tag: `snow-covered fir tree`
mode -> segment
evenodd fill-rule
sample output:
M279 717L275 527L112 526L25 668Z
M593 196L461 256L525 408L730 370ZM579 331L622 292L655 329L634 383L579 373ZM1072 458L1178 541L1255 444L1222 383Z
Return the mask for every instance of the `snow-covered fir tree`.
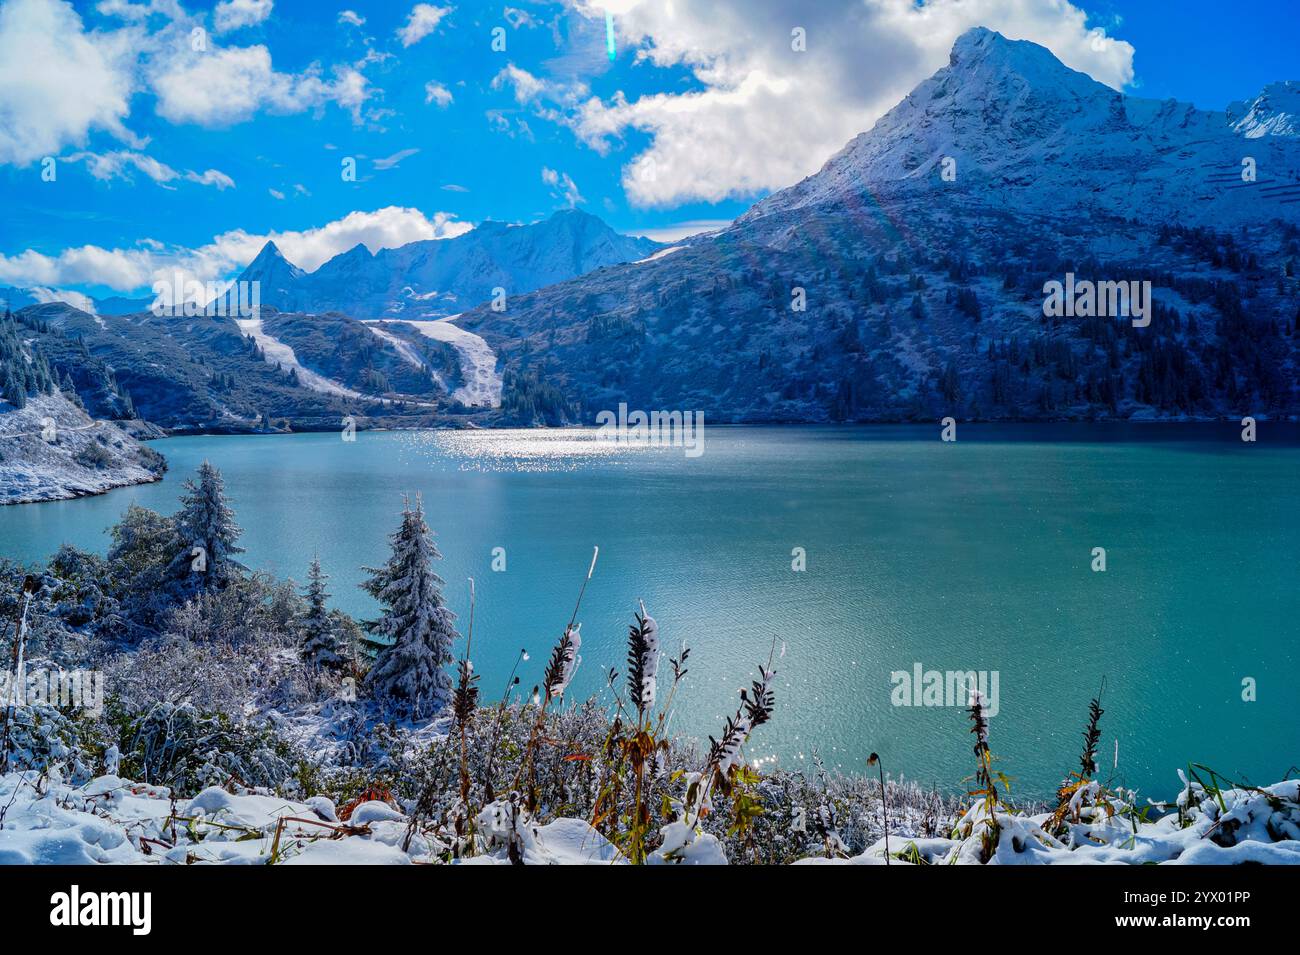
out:
M407 500L399 530L391 535L392 556L382 568L366 568L372 577L361 586L385 606L383 617L367 624L372 636L383 644L367 677L367 685L376 696L393 700L419 718L440 710L449 701L453 682L447 668L453 661L453 642L460 637L454 627L455 615L445 604L442 594L444 582L433 570L432 561L441 558L424 519L422 502L418 494L413 509Z
M173 559L170 569L174 578L180 581L183 589L208 590L223 587L242 566L233 557L244 552L237 542L242 532L226 499L221 471L205 460L198 470L197 482L192 478L185 482L186 493L181 497L181 508L174 518L179 552Z
M339 639L334 620L326 605L330 595L324 586L329 577L323 571L318 557L314 557L309 568L307 587L303 595L306 602L306 608L301 619L301 651L303 659L310 664L317 666L334 667L342 664L344 659L339 647Z

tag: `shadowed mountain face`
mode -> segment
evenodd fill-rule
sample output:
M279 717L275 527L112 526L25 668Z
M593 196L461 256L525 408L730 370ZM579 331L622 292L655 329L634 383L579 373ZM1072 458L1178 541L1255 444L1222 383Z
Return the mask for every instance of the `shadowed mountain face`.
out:
M262 303L283 310L310 312L339 311L362 319L381 318L429 319L453 314L491 298L495 288L502 288L507 296L535 290L607 266L642 259L660 247L651 240L624 236L613 231L598 218L576 210L568 210L533 225L514 226L490 221L457 238L416 242L372 253L362 244L329 260L313 273L305 273L288 262L270 242L239 278L261 281Z
M625 400L642 409L701 409L714 420L892 420L947 415L1002 418L1212 416L1296 412L1296 314L1300 304L1300 140L1285 134L1274 93L1255 103L1256 124L1183 104L1129 98L1066 67L1042 47L978 28L960 37L944 67L807 179L760 202L728 230L645 262L611 268L513 299L505 314L478 307L457 321L498 349L508 382L542 382L564 395L570 414L585 421ZM1044 285L1070 274L1087 281L1151 282L1153 303L1150 326L1138 328L1125 316L1045 315Z

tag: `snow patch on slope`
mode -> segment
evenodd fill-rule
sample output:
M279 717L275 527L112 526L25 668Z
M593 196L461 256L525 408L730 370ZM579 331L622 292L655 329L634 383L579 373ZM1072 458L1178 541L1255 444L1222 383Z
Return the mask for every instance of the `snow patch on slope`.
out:
M400 338L375 323L368 321L364 323L370 331L392 348L399 356L409 364L421 370L429 371L439 385L446 389L446 384L442 377L437 371L432 369L411 343Z
M365 396L309 369L299 363L292 347L265 333L261 318L236 319L239 327L244 334L253 337L263 352L267 363L273 364L278 363L284 368L296 371L300 384L313 391L324 394L357 399Z
M504 379L496 370L497 360L496 355L484 339L453 324L458 314L434 321L407 321L410 325L426 337L450 344L456 349L461 362L464 385L453 393L452 397L468 406L487 407L500 407Z
M641 264L651 262L667 256L686 247L679 245L660 250L645 258L638 260L632 264Z

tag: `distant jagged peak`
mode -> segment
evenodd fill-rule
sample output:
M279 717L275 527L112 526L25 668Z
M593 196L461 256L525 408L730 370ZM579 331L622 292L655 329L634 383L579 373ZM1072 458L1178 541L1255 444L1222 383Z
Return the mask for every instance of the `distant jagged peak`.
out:
M250 264L265 261L284 260L283 254L276 243L272 240L267 240L264 244L262 248L254 258Z
M322 264L321 268L342 268L347 269L364 268L376 258L365 243L359 242L349 249L332 257Z
M1236 102L1229 105L1227 112L1228 121L1234 131L1248 139L1254 139L1270 136L1300 138L1300 81L1290 80L1268 84L1254 100Z
M244 281L259 281L262 306L317 313L335 310L358 317L389 317L420 301L422 317L436 317L460 301L480 301L492 295L495 287L527 292L607 266L642 259L660 247L652 240L620 234L598 217L577 209L564 209L536 222L518 223L484 220L467 232L443 239L421 239L394 247L381 247L372 254L364 243L331 257L308 274L284 258L274 242L268 241L239 278Z
M300 269L285 257L285 253L279 251L279 247L273 239L266 239L266 243L248 265L246 272L269 272L273 270L291 269L298 275L304 274L302 269Z
M306 273L287 259L273 240L268 240L245 270L241 278L246 280L273 273L280 273L288 269L293 278L299 278Z

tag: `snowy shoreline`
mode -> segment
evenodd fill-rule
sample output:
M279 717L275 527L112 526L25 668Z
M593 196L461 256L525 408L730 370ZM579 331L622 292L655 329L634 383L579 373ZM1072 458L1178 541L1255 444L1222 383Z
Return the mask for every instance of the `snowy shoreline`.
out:
M23 409L14 409L5 402L0 402L0 441L4 442L0 458L0 505L39 503L98 495L117 488L159 481L166 469L165 459L123 428L124 423L92 420L84 411L58 394L32 397ZM148 433L148 426L140 424L135 427Z

